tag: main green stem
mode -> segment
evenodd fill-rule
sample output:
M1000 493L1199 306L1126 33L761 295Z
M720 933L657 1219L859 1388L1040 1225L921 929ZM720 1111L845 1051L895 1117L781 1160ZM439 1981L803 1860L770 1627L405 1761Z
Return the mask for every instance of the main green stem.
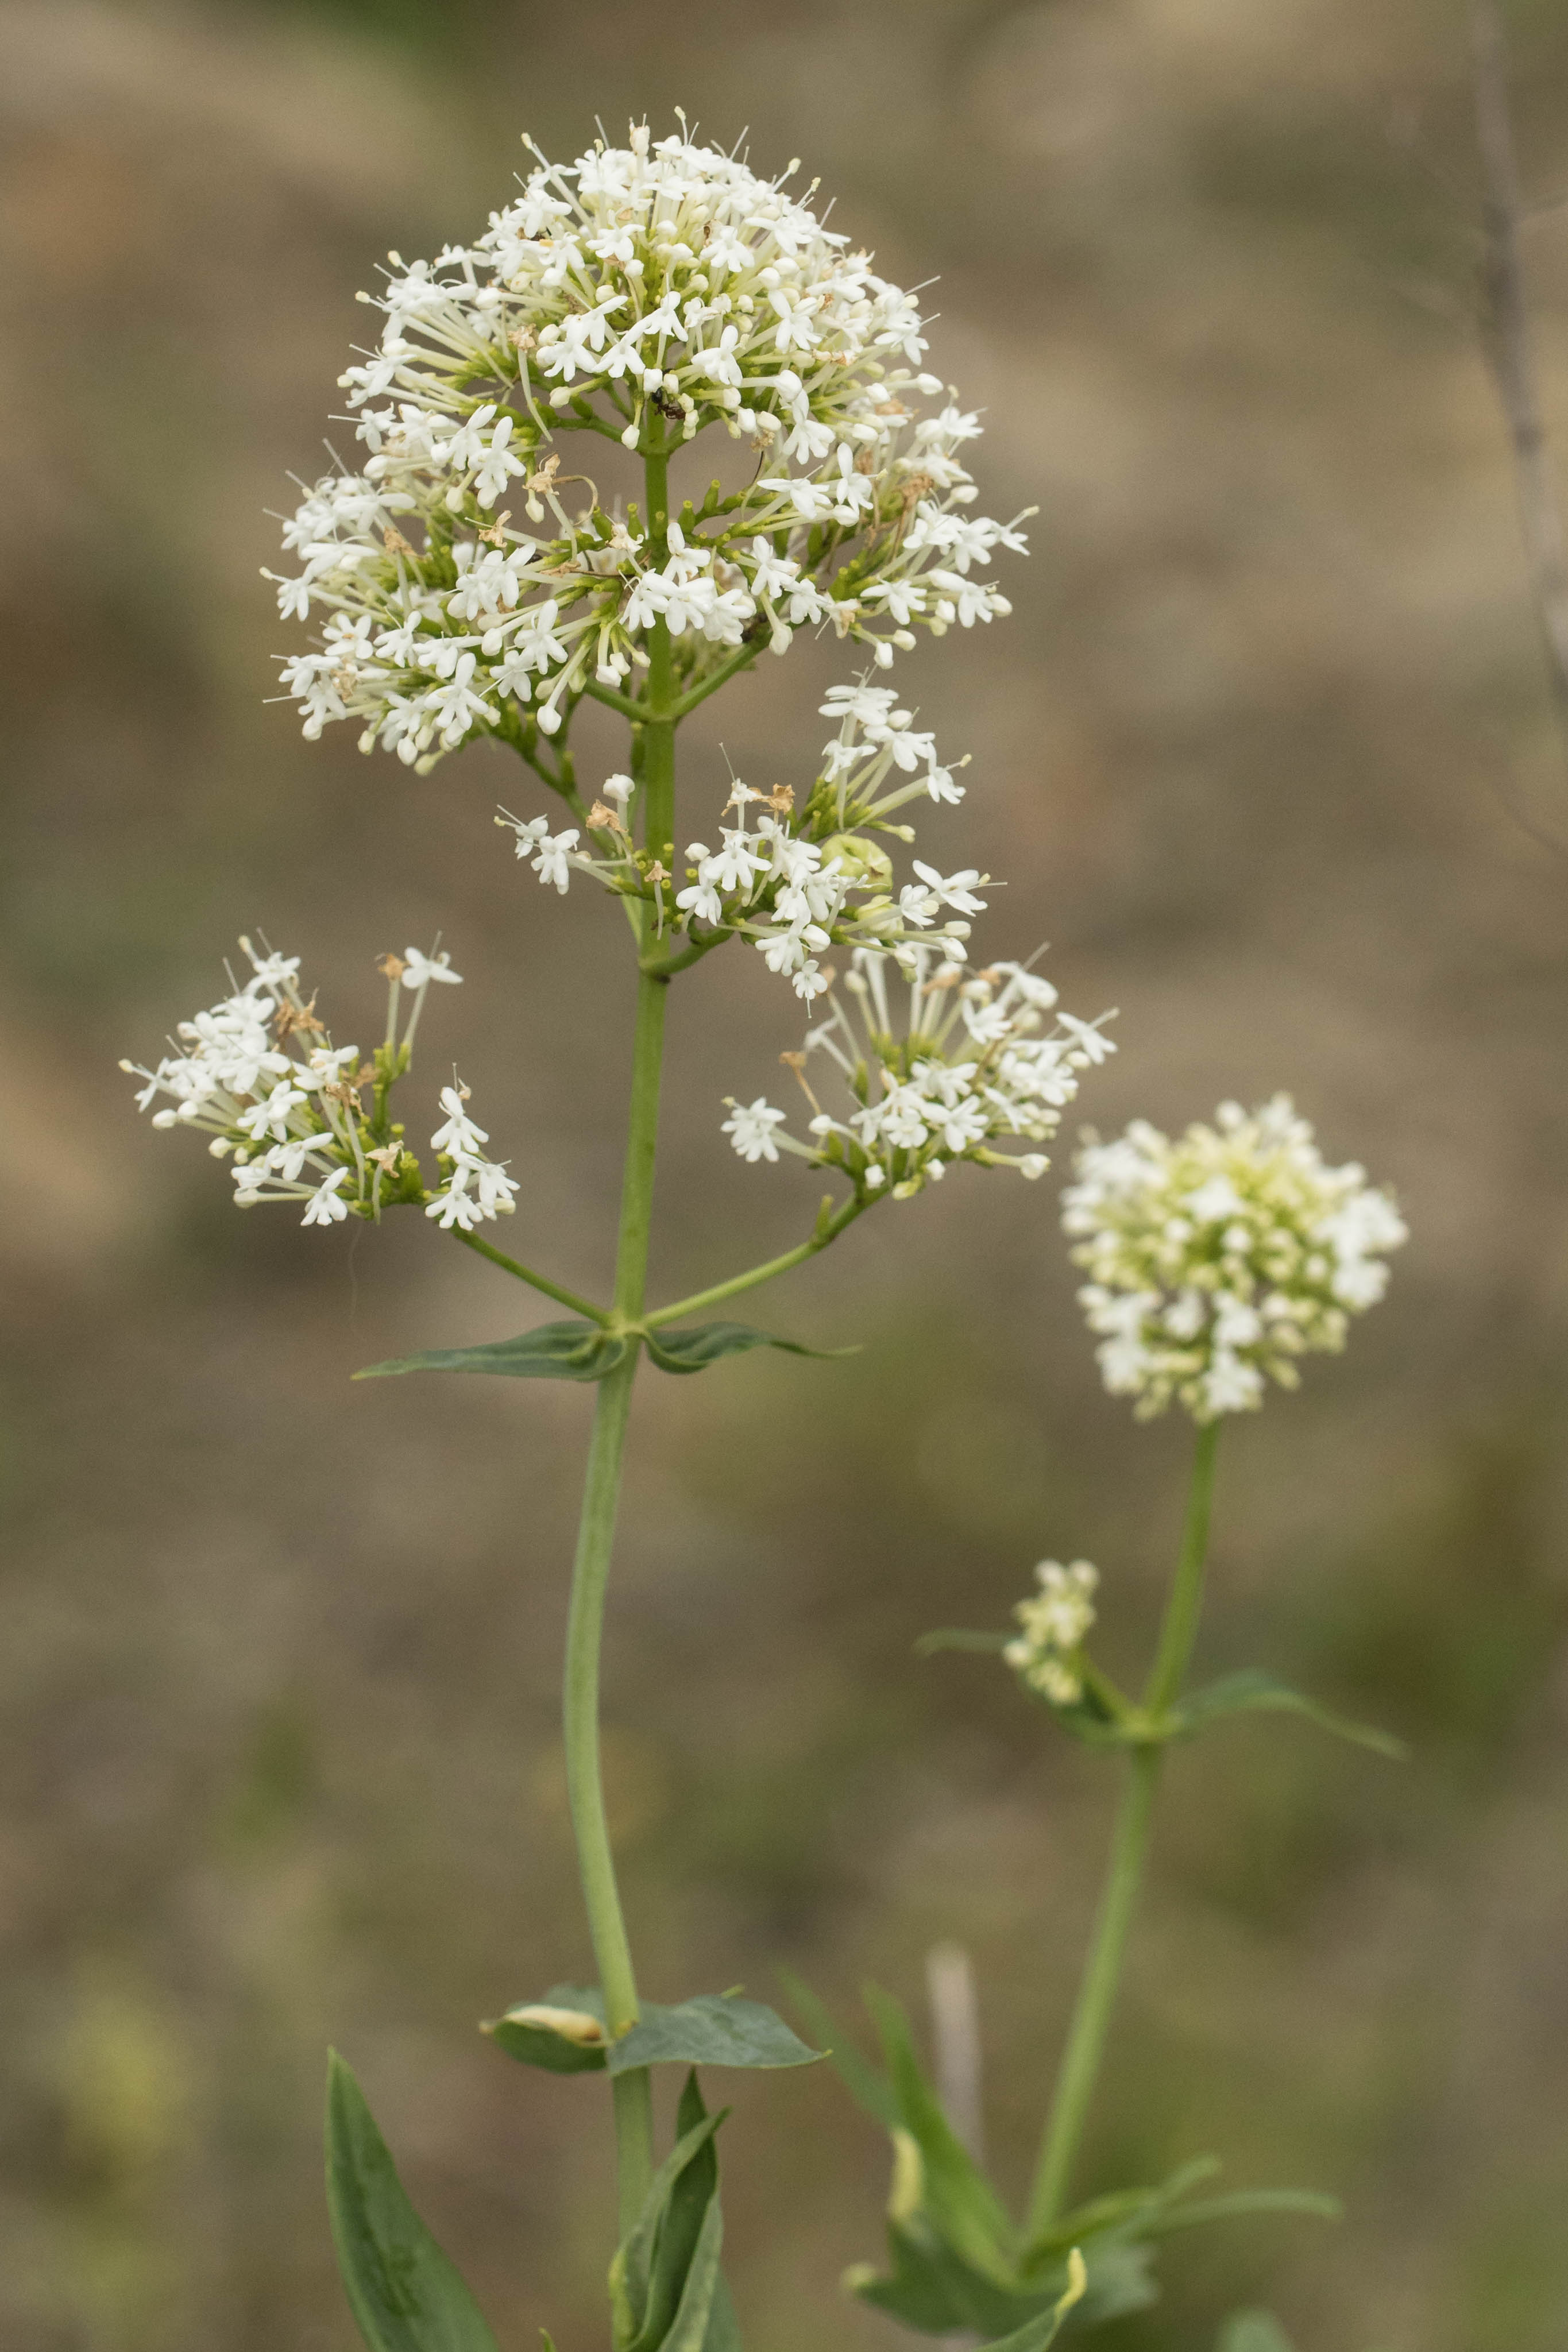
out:
M1107 1876L1056 2083L1030 2202L1026 2231L1031 2239L1048 2230L1062 2213L1102 2058L1149 1843L1163 1743L1154 1739L1128 1748L1128 1779L1115 1821ZM1142 1701L1144 1714L1156 1719L1167 1713L1179 1693L1192 1654L1201 1612L1219 1424L1215 1420L1199 1427L1181 1550L1163 1620L1156 1655Z
M616 1884L602 1780L599 1731L600 1652L627 1422L639 1349L633 1348L621 1366L599 1383L573 1576L563 1682L563 1732L570 1806L584 1895L610 2033L617 2036L637 2021L640 2013L633 1963ZM613 1307L617 1320L637 1322L643 1314L652 1209L668 980L638 971L631 1089ZM661 621L652 634L640 761L645 845L668 860L673 830L674 730L671 658L668 631ZM621 2236L638 2217L655 2167L649 2071L637 2068L612 2078ZM645 452L647 520L656 539L662 540L668 506L667 461L662 446ZM654 908L643 909L641 955L647 961L656 949Z

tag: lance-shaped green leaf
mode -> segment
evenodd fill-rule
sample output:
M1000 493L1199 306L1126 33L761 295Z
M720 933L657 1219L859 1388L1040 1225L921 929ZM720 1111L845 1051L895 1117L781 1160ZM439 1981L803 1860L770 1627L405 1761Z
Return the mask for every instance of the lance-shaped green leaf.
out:
M1252 1711L1286 1712L1301 1716L1330 1734L1400 1760L1408 1754L1404 1743L1382 1730L1350 1721L1258 1669L1245 1669L1182 1698L1168 1718L1168 1736L1187 1737L1226 1716Z
M613 2333L617 2352L702 2352L717 2292L721 2229L718 2202L718 2168L712 2137L725 2117L707 2116L693 2071L685 2087L678 2112L676 2147L654 2177L637 2220L612 2261L610 2274Z
M922 2210L949 2245L970 2264L1005 2285L1016 2277L1016 2232L1006 2213L985 2178L949 2125L940 2101L921 2070L906 2015L898 2002L878 1987L868 1986L865 1996L881 2037L887 2071L898 2105L904 2142L895 2138L895 2186L890 2210L898 2221Z
M1186 2229L1233 2219L1269 2214L1298 2215L1333 2221L1342 2219L1343 2209L1339 2200L1322 2192L1286 2189L1255 2189L1174 2205L1152 2216L1143 2224L1140 2234L1151 2238L1167 2236Z
M826 1360L858 1352L855 1349L830 1350L815 1349L738 1323L722 1321L679 1329L657 1328L645 1335L649 1360L664 1371L676 1374L695 1374L723 1357L766 1347L805 1357Z
M559 1984L536 2003L520 2005L482 2028L510 2056L552 2072L571 2073L608 2070L613 2075L658 2063L770 2069L811 2063L826 2054L806 2045L771 2007L733 1995L698 1996L679 2004L642 2003L639 2022L617 2039L607 2036L602 1995L597 1989Z
M483 1373L506 1377L598 1381L623 1363L630 1342L626 1337L585 1321L574 1319L544 1324L513 1339L470 1347L428 1350L370 1366L353 1375L356 1379L398 1375L418 1371Z
M1216 2352L1293 2352L1290 2343L1277 2320L1268 2312L1257 2309L1234 2314L1225 2324L1216 2345Z
M1187 2161L1161 2184L1109 2192L1072 2210L1037 2234L1025 2248L1020 2267L1026 2275L1047 2263L1058 2262L1073 2246L1090 2247L1097 2239L1112 2233L1131 2242L1149 2234L1148 2223L1221 2170L1218 2158L1205 2157Z
M333 2052L329 2058L326 2127L326 2169L329 2212L342 2280L356 2323L370 2352L496 2352L495 2339L465 2282L414 2210L353 2072Z

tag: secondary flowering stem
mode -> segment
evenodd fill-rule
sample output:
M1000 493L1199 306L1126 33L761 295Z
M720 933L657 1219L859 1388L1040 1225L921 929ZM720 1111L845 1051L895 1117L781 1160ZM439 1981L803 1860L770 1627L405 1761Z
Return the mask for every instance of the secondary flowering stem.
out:
M599 1385L574 1571L563 1684L563 1732L570 1805L584 1895L610 2032L619 2035L637 2021L639 2010L635 1974L617 1886L603 1792L598 1715L601 1644L626 1429L637 1356L636 1349ZM656 1162L662 1054L668 982L638 969L629 1116L616 1272L615 1311L625 1323L637 1323L644 1305ZM673 826L673 724L669 718L671 665L668 632L662 623L652 633L641 767L646 847L667 857ZM612 2085L617 2150L620 2232L624 2238L637 2218L654 2170L650 2074L639 2068L616 2075ZM647 513L655 530L662 532L667 499L667 465L661 443L645 453ZM645 960L654 949L655 908L644 906L641 945Z
M645 1328L655 1329L690 1313L698 1312L768 1281L792 1269L830 1244L870 1204L864 1197L851 1200L821 1229L805 1242L773 1259L700 1293L692 1295L644 1318Z
M502 1253L476 1234L458 1231L457 1236L465 1245L542 1294L601 1326L611 1320L607 1313Z
M1030 2202L1026 2229L1032 2238L1048 2229L1061 2215L1101 2062L1149 1843L1163 1749L1157 1740L1127 1749L1128 1778L1114 1827L1107 1876L1056 2083ZM1189 1662L1201 1609L1219 1424L1217 1419L1199 1426L1183 1539L1143 1705L1146 1714L1158 1718L1177 1697Z

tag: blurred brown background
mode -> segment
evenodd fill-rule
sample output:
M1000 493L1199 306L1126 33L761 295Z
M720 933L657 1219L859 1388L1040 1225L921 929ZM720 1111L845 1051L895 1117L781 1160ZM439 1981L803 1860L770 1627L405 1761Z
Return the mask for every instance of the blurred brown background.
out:
M359 2069L418 2201L468 2272L509 2351L601 2342L609 2143L598 2086L514 2069L473 2021L587 1966L563 1807L553 1705L572 1522L589 1399L571 1388L398 1382L351 1388L353 1368L406 1346L501 1335L533 1309L418 1219L351 1237L232 1212L226 1179L191 1145L139 1123L115 1066L210 1000L243 928L305 956L341 1039L380 1016L372 957L438 929L468 978L429 1010L419 1103L454 1053L526 1191L509 1240L573 1282L605 1278L619 1150L628 993L625 941L612 909L541 893L490 824L543 797L505 755L470 750L421 782L270 706L271 659L297 637L259 578L367 316L353 300L392 246L412 255L473 235L519 163L518 132L564 154L674 103L773 169L795 153L837 195L837 219L907 283L941 274L934 362L988 412L978 468L991 511L1039 501L1014 617L900 670L973 792L929 836L1009 878L991 926L1049 968L1079 1011L1121 1006L1121 1055L1082 1105L1180 1123L1222 1097L1292 1087L1327 1147L1397 1184L1415 1231L1385 1307L1224 1457L1207 1662L1267 1663L1413 1743L1405 1769L1266 1721L1218 1735L1171 1771L1157 1864L1084 2177L1086 2190L1215 2149L1228 2179L1331 2187L1343 2226L1273 2221L1174 2247L1160 2311L1123 2326L1115 2352L1205 2352L1223 2311L1267 2297L1310 2352L1551 2352L1568 2331L1568 1659L1563 1092L1567 875L1507 810L1568 829L1516 533L1506 450L1471 332L1473 170L1463 20L1449 0L317 0L316 5L14 0L0 9L5 352L0 362L8 848L2 1222L11 1341L0 1591L0 2335L9 2352L342 2352L352 2343L319 2187L321 2053L331 2040ZM846 1364L745 1360L641 1399L607 1665L610 1754L627 1892L645 1984L658 1998L744 1982L761 1998L785 1958L847 2013L866 1974L918 2001L931 1941L956 1935L982 1975L991 2126L999 2170L1020 2193L1108 1824L1103 1767L1054 1738L982 1660L911 1658L938 1622L998 1623L1040 1554L1088 1552L1106 1574L1104 1639L1136 1670L1172 1551L1186 1445L1181 1428L1141 1430L1100 1394L1054 1223L1055 1178L1033 1188L971 1172L768 1297L764 1320L825 1344L865 1342ZM825 2073L742 2080L726 2134L733 2272L752 2352L892 2343L845 2304L844 2263L879 2252L886 2151ZM805 1230L816 1189L787 1169L746 1170L717 1133L720 1097L772 1087L792 1002L756 957L714 960L681 986L673 1026L658 1286L694 1286ZM800 778L842 659L830 646L763 663L686 755L693 824L723 797L720 740L754 781ZM1532 186L1552 198L1568 178L1568 22L1557 5L1514 9L1521 134ZM1530 229L1548 393L1568 425L1568 213ZM592 713L581 730L588 775L621 757Z

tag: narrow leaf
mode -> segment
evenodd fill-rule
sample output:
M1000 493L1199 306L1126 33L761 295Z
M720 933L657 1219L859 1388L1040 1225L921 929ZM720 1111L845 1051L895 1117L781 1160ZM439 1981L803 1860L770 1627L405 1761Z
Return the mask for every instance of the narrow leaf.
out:
M781 1965L775 1972L793 2002L800 2010L815 2038L823 2043L828 2059L860 2110L887 2128L899 2120L898 2104L887 2077L865 2057L850 2038L837 2029L825 2004L793 1971Z
M369 2352L496 2352L495 2339L465 2282L414 2210L353 2073L334 2052L329 2057L326 2133L328 2208L339 2266L348 2302Z
M1334 2221L1342 2218L1342 2206L1336 2198L1319 2192L1284 2189L1260 2189L1236 2192L1172 2207L1150 2219L1142 2234L1151 2237L1163 2236L1216 2221L1258 2214L1297 2214Z
M617 2347L642 2347L650 2334L654 2284L673 2198L687 2171L698 2163L725 2116L722 2112L682 2132L671 2154L656 2172L637 2220L611 2263L610 2284ZM700 2168L696 2183L700 2209L705 2210L716 2182L716 2164L710 2152L707 2164ZM662 2324L667 2326L674 2312L676 2298L672 2297L662 2314ZM661 2337L655 2332L651 2340L657 2345Z
M1292 2352L1292 2347L1279 2325L1269 2313L1262 2310L1247 2310L1234 2315L1223 2326L1215 2352Z
M742 2339L735 2307L726 2281L721 2271L715 2284L702 2352L742 2352Z
M1304 1717L1331 1734L1398 1760L1405 1759L1408 1751L1403 1742L1381 1730L1349 1721L1259 1669L1244 1669L1186 1696L1173 1712L1172 1727L1174 1736L1189 1736L1214 1721L1236 1713L1252 1711L1290 1712Z
M924 2175L921 2200L934 2224L956 2252L977 2269L1006 2284L1015 2277L1013 2226L987 2180L953 2132L916 2055L907 2018L898 2001L873 1985L865 1995L879 2032L902 2126L918 2147Z
M721 2212L716 2194L707 2207L685 2279L679 2308L668 2333L656 2340L657 2352L704 2352L720 2281L720 2265L723 2228Z
M664 2352L685 2308L694 2266L706 2262L705 2247L712 2242L709 2224L718 2214L718 2162L712 2137L718 2124L710 2124L694 2068L684 2085L677 2117L678 2146L690 2144L690 2155L673 2178L658 2220L647 2266L647 2282L639 2326L628 2352ZM703 2331L711 2304L712 2280L709 2277L701 2286Z
M422 1370L483 1373L510 1377L598 1381L618 1367L626 1358L628 1339L589 1322L575 1319L545 1324L510 1339L470 1347L429 1350L369 1366L353 1376L356 1379L398 1375Z
M815 1349L735 1322L719 1322L679 1329L655 1329L647 1335L646 1344L650 1360L660 1369L673 1374L692 1374L728 1355L766 1347L805 1357L825 1360L858 1352L854 1349L828 1350Z
M608 2065L613 2075L654 2063L666 2063L767 2069L812 2063L826 2054L804 2043L778 2014L764 2004L731 1996L699 1996L677 2005L644 2004L639 2022L609 2046Z
M1187 2161L1159 2185L1110 2192L1074 2209L1037 2235L1026 2248L1019 2267L1026 2274L1051 2259L1058 2260L1072 2245L1091 2246L1096 2239L1114 2232L1118 2238L1130 2242L1148 2234L1147 2222L1222 2169L1219 2160L1209 2156Z

